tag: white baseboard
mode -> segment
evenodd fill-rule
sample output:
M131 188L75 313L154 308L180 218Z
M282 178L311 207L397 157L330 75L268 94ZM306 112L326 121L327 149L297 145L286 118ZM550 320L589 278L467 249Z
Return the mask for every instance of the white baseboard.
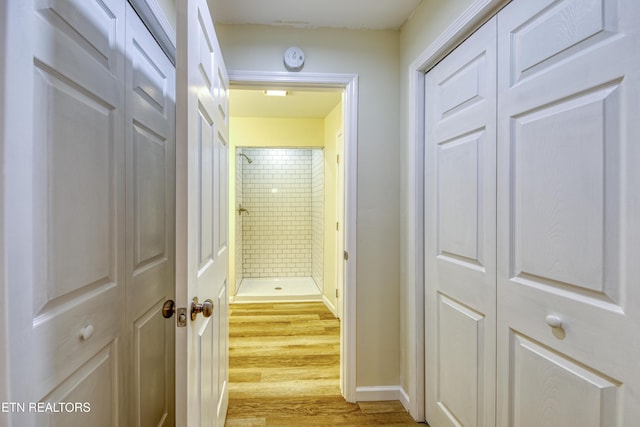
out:
M410 412L410 403L411 403L409 395L407 393L404 388L400 387L399 386L400 399L399 399L405 409L409 412Z
M368 387L356 387L356 401L374 401L397 400L402 401L404 399L403 394L406 395L400 386L372 386Z
M323 295L322 298L322 300L324 304L332 313L336 318L338 317L337 313L337 309L325 295Z

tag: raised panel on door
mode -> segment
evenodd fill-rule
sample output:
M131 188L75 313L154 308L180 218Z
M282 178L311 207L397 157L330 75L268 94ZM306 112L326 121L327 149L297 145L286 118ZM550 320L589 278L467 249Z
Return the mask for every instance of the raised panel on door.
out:
M175 318L165 319L160 315L164 301L174 298L175 250L174 244L175 176L175 69L132 8L127 6L126 77L126 118L127 168L126 177L127 199L126 219L127 231L127 295L126 302L127 362L126 366L128 415L128 426L174 426L174 391L174 342Z
M68 398L87 403L95 412L81 418L91 425L120 425L123 411L122 376L117 367L122 365L122 327L124 290L124 225L121 214L124 206L124 131L123 127L124 63L124 2L107 0L23 1L22 8L12 17L21 24L9 30L14 39L24 41L20 55L10 60L20 70L25 100L11 99L11 104L24 110L20 122L7 124L12 143L17 143L12 161L22 166L19 175L9 171L8 180L14 198L8 203L21 211L8 215L10 227L21 232L8 240L13 264L20 272L12 271L9 320L11 373L9 384L12 399L21 402L54 402ZM26 411L14 415L14 426L43 425L42 414ZM52 426L68 423L71 414L47 414ZM109 380L103 389L94 385L105 378Z
M510 338L510 350L513 362L509 368L513 379L510 392L513 396L514 410L507 425L530 427L549 425L592 427L617 425L617 406L620 402L620 383L549 348L511 331Z
M177 172L177 223L176 298L179 306L189 306L195 297L201 305L209 299L213 307L212 316L206 317L201 313L188 320L186 329L177 329L177 423L186 425L223 426L226 415L228 396L228 331L228 171L227 76L208 7L204 0L182 2L182 21L178 22L178 51L185 53L178 57L178 110L187 113L177 117L178 136L185 143L177 149L177 164L182 165Z
M36 425L56 427L87 426L106 427L119 425L118 407L111 403L118 398L118 383L113 379L118 377L118 369L120 369L116 355L118 351L118 342L114 341L108 345L91 358L79 369L61 383L51 392L41 400L42 407L37 408L32 406L26 410L38 411Z
M437 426L493 426L495 397L495 155L495 101L496 23L491 20L442 61L427 73L425 83L426 108L425 135L425 212L426 344L426 392L427 422Z
M636 142L639 131L637 94L640 88L639 26L640 4L632 0L574 0L533 2L517 0L498 14L499 59L498 64L498 178L498 426L533 426L528 416L539 409L542 422L568 426L631 426L640 417L640 372L632 361L640 359L640 349L634 341L640 327L640 290L636 284L640 271L638 264L640 219L640 151Z

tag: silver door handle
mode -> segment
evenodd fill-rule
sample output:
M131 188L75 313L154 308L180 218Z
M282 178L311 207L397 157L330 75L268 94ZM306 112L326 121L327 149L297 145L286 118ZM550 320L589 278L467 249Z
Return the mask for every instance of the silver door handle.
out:
M204 317L208 318L212 316L214 306L213 305L213 301L210 299L205 300L202 304L199 304L198 298L194 297L191 304L190 316L192 321L196 319L198 313L202 313Z

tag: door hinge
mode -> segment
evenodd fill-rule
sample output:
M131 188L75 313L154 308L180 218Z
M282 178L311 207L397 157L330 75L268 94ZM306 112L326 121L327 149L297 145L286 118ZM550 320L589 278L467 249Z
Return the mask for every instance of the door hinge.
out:
M340 155L338 155L340 154L336 155L336 160L338 165L340 162Z
M336 222L336 231L339 231L339 222Z
M347 251L344 251L344 259L346 262L349 258L349 255Z
M337 288L336 287L335 294L337 300L339 297L339 293Z

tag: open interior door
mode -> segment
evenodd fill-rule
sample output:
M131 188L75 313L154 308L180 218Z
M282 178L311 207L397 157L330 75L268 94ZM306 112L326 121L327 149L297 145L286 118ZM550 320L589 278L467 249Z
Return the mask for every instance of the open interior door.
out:
M177 75L176 224L176 300L178 326L176 332L176 426L224 426L228 400L228 217L228 79L214 30L212 19L205 0L178 0L177 49Z

